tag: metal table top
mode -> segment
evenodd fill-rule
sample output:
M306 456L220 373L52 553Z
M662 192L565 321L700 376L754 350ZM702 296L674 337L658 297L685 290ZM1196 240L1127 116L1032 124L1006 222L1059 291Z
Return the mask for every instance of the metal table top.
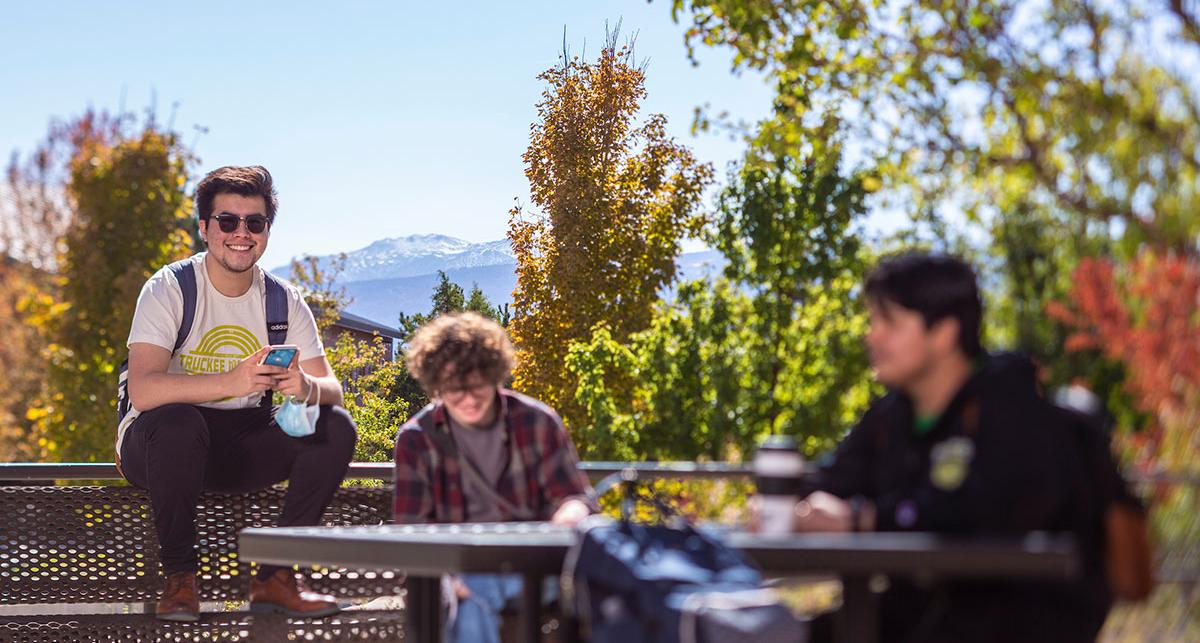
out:
M543 523L513 523L471 524L399 525L336 527L247 528L239 534L239 556L265 564L321 564L363 569L395 569L418 575L469 572L559 573L564 555L576 537L572 530ZM1071 537L1036 533L1019 538L956 539L928 533L800 534L781 536L765 536L730 530L725 531L726 542L744 552L767 572L779 574L824 572L848 575L884 574L893 575L931 574L959 578L1035 578L1067 580L1077 573L1079 562Z

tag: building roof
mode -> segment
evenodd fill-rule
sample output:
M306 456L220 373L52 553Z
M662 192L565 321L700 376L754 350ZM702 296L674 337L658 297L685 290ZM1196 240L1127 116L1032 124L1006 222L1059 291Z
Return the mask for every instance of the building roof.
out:
M383 325L363 317L344 311L342 311L334 325L343 328L351 330L369 333L376 333L382 336L389 337L398 340L403 340L405 339L400 330L396 328Z

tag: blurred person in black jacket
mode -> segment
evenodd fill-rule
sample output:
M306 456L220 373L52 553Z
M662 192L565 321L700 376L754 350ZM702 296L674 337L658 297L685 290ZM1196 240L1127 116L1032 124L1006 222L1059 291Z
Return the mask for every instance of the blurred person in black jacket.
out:
M912 252L883 260L865 281L870 327L865 341L876 377L889 391L874 403L809 483L809 494L796 505L795 531L920 531L967 536L1014 536L1037 530L1074 534L1084 567L1080 578L1072 582L978 581L913 582L894 578L880 600L881 641L1094 641L1112 603L1104 577L1102 508L1118 494L1132 499L1113 463L1104 432L1084 415L1054 406L1041 397L1032 361L1014 354L986 354L981 344L982 303L973 269L955 257ZM829 617L814 623L814 641L828 636Z

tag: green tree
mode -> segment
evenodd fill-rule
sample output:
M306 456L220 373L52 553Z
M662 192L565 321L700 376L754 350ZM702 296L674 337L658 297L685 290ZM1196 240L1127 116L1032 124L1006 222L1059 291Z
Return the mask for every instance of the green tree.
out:
M125 346L139 289L155 270L190 253L191 202L184 190L193 158L174 133L149 118L145 123L88 112L83 117L55 128L50 137L68 142L70 152L63 185L71 214L55 264L53 286L27 301L31 321L51 338L45 355L46 389L27 415L33 420L43 458L88 461L111 460L115 437L115 369L126 355Z
M477 284L473 284L469 296L464 297L464 289L452 281L444 271L438 270L439 281L431 297L432 308L428 314L416 313L411 315L401 312L399 318L399 327L403 335L410 338L420 326L440 315L454 312L469 311L476 312L505 326L509 323L508 305L496 306L486 296Z
M570 342L588 338L595 323L605 320L618 341L649 326L660 289L673 281L682 238L699 233L704 219L696 213L704 187L711 182L712 168L696 161L690 151L665 135L666 118L656 113L637 125L639 104L645 96L645 71L635 63L632 45L618 48L616 32L610 34L595 62L563 54L559 64L539 76L546 84L524 158L536 214L517 206L511 213L509 236L518 262L511 330L519 355L514 387L546 401L561 412L578 446L587 451L588 436L580 409L574 404L576 380L564 365Z
M744 429L753 437L780 432L811 439L809 449L826 446L849 426L866 401L866 358L862 349L863 311L854 293L865 269L864 252L854 223L865 214L863 176L842 177L835 149L822 159L756 153L753 146L750 160L721 196L715 243L729 261L724 276L750 297L752 315L740 323L750 334L746 339L756 356L749 364L760 392L751 398Z
M1012 214L1020 204L1105 224L1115 222L1130 243L1150 242L1176 248L1194 247L1200 223L1194 215L1198 190L1200 118L1193 73L1177 60L1200 52L1200 19L1192 2L1153 2L1144 4L1017 0L972 0L951 3L938 0L794 0L780 4L735 0L674 0L674 17L689 22L687 42L730 46L735 52L734 67L762 70L777 84L779 116L765 130L777 150L820 148L833 132L846 134L903 208L935 217L939 207L951 206L982 222Z
M411 337L419 327L428 321L442 314L461 311L465 309L465 300L463 288L452 281L444 271L437 271L439 281L431 297L432 309L428 314L416 313L409 315L402 312L399 317L399 327L405 337Z
M1177 2L1121 3L1015 0L977 0L949 3L933 0L797 0L776 5L733 0L675 0L674 17L688 23L688 45L729 46L734 52L734 68L762 70L777 85L776 116L754 133L778 153L820 153L828 141L853 140L859 165L879 180L878 205L910 211L913 221L935 237L957 234L951 221L964 220L975 227L958 238L975 239L973 251L984 265L992 311L988 332L996 340L1036 352L1053 384L1086 374L1096 389L1111 389L1121 370L1095 350L1070 356L1061 347L1068 330L1044 313L1046 304L1066 297L1071 269L1083 256L1111 254L1129 259L1143 246L1195 255L1200 221L1195 215L1200 188L1200 106L1193 74L1179 62L1200 53L1200 30L1195 5ZM699 127L721 123L702 116Z
M414 409L408 400L393 393L408 374L401 361L386 359L386 344L392 340L378 335L369 340L356 339L349 333L341 333L333 346L326 347L327 355L334 372L345 388L345 407L355 422L358 434L354 457L355 461L392 462L396 435L399 428Z
M431 315L436 316L441 314L463 310L465 305L464 291L462 287L450 281L447 275L442 271L438 271L440 281L432 297L433 307Z
M586 457L685 459L736 457L747 452L764 434L781 433L797 436L811 455L827 448L855 421L870 397L869 375L861 341L866 322L857 293L863 267L863 252L853 223L864 212L862 179L840 177L835 158L819 163L778 156L768 163L748 162L734 176L722 195L712 241L729 260L722 276L714 281L694 281L681 285L673 301L659 304L649 328L621 343L604 323L595 327L589 340L573 344L567 362L579 380L576 396L593 428Z
M387 359L387 343L392 339L377 335L369 340L357 339L351 333L338 333L332 346L326 346L326 357L344 390L344 406L354 420L358 434L354 457L355 461L391 462L396 433L411 411L409 401L393 393L408 374L400 360ZM315 257L307 256L292 262L292 279L313 309L317 325L323 335L336 322L340 314L352 301L337 281L345 262L344 254L323 270Z
M464 310L472 311L496 321L502 326L507 327L511 319L508 303L500 306L495 306L486 296L476 282L472 287L464 306Z
M428 314L416 313L411 315L400 313L399 326L403 334L408 340L424 324L440 315L467 310L476 312L505 326L509 324L508 305L494 306L477 284L473 284L469 296L464 299L463 288L451 280L445 272L438 270L439 282L431 296L432 309ZM393 396L405 400L412 411L419 410L429 403L429 397L405 366L392 391Z

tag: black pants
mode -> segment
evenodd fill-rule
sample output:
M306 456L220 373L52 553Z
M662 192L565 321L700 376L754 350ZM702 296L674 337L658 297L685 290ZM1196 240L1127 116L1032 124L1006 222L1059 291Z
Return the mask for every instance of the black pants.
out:
M274 423L271 407L221 410L184 404L170 404L141 413L127 429L120 451L122 470L128 482L149 491L164 573L198 570L195 521L197 500L201 491L243 492L261 489L288 479L289 483L278 526L316 526L342 480L353 454L357 431L348 413L341 407L321 406L315 434L300 439L287 435ZM263 567L259 571L260 579L279 568Z

